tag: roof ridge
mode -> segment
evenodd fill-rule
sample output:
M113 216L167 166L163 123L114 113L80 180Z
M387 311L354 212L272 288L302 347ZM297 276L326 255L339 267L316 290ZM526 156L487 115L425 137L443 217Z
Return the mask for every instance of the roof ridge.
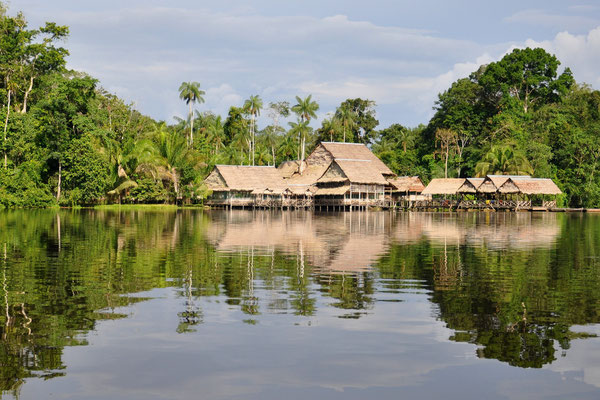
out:
M366 146L366 145L362 143L358 143L342 142L324 142L323 140L322 144L335 144L352 145L357 145Z

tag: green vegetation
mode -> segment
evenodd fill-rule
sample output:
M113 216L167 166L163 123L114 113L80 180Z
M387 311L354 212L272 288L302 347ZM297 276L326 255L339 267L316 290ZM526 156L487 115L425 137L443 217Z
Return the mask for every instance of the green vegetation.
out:
M11 16L0 2L0 151L2 158L0 173L0 205L4 207L24 207L73 206L121 203L158 203L181 204L200 203L208 193L201 181L215 164L277 165L286 160L303 159L319 141L340 141L366 143L399 175L419 175L426 181L435 177L460 177L500 173L525 173L554 179L566 194L566 204L575 207L600 207L600 92L575 82L569 67L560 72L560 60L541 49L516 49L499 61L482 66L468 77L458 80L436 100L434 115L427 125L410 128L397 123L379 131L375 101L358 98L346 100L314 129L319 104L309 95L304 98L297 96L293 105L286 101L265 102L257 95L252 95L241 108L232 106L225 117L195 110L195 104L205 102L199 82L182 82L178 95L187 105L187 119L177 119L172 125L143 116L130 105L102 89L93 77L67 70L65 60L69 50L58 45L70 33L67 27L49 23L39 28L29 28L22 14ZM262 109L272 123L262 128L257 124ZM281 119L289 117L292 112L298 119L286 125Z

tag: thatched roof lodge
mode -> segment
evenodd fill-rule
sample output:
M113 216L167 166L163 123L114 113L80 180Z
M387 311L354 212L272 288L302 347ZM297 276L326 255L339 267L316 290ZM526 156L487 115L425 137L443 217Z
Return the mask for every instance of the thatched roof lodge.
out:
M262 167L217 165L204 181L213 194L206 202L211 205L233 206L257 206L261 207L276 206L309 207L319 203L340 206L348 206L358 202L362 206L379 205L384 199L386 188L394 188L387 180L395 178L395 174L364 144L346 143L322 142L315 149L304 161L286 161L278 167Z

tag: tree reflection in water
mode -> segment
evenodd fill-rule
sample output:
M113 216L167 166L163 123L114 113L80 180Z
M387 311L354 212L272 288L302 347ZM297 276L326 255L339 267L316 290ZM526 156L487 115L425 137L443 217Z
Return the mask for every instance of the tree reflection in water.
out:
M2 243L2 315L0 319L0 390L17 392L25 379L32 376L52 377L65 373L62 357L64 346L85 345L87 332L95 329L98 320L127 317L117 311L145 298L131 295L172 285L182 300L175 332L191 334L210 321L202 312L204 301L215 297L244 314L243 322L257 324L264 314L294 314L311 320L326 315L354 319L377 311L378 301L403 301L409 292L427 294L436 308L436 314L453 332L451 340L477 344L477 356L497 359L518 367L540 367L556 359L557 348L567 351L573 338L583 336L570 331L571 326L600 322L600 218L553 214L501 213L430 214L374 212L315 214L307 212L279 212L121 211L8 211L0 214L0 239Z

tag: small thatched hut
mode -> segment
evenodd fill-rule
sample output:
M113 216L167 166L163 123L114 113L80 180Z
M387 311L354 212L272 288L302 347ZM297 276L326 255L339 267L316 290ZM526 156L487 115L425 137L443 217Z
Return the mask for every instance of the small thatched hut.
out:
M402 177L387 178L390 185L391 193L391 200L395 203L402 201L410 201L421 200L421 194L425 187L419 176L406 176Z
M525 201L531 205L531 200L541 200L541 206L549 208L556 207L556 196L562 193L560 189L551 179L547 178L513 177L510 177L498 190L500 194L511 195L522 196L521 200L526 199Z
M213 193L207 200L207 204L215 206L219 205L233 207L238 207L253 206L255 198L259 196L262 198L268 197L272 198L281 197L285 188L285 184L280 173L275 167L255 166L216 165L205 180L206 185Z

